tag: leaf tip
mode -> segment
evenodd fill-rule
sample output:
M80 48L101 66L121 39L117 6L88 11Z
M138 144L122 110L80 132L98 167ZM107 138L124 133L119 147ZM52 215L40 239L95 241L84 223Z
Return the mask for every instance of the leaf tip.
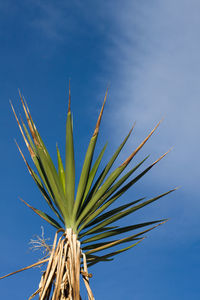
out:
M30 208L33 208L31 206L20 197L19 198L20 202L21 201Z
M149 134L143 141L130 155L121 165L120 167L124 167L128 165L133 158L137 153L144 145L148 140L160 124L162 121L162 119L161 119Z
M105 104L106 102L108 92L108 88L107 87L106 91L102 107L97 121L93 136L96 136L98 134L101 120L102 118L103 113Z
M151 166L152 167L156 164L170 152L172 152L170 151L174 148L170 148L170 149L157 159Z
M174 191L180 189L182 186L178 186L171 191Z
M133 126L132 126L130 131L129 134L129 136L132 132L136 124L136 120L133 124Z

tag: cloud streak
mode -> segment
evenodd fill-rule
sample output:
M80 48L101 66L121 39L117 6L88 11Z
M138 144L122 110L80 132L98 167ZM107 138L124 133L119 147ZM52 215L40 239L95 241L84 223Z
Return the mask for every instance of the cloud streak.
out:
M183 185L188 192L197 190L200 172L197 166L197 160L200 146L199 135L200 86L199 82L200 72L200 43L199 34L200 20L198 14L200 7L200 3L194 0L190 1L170 1L154 1L154 6L147 1L135 4L130 1L124 6L122 14L114 14L118 17L114 21L116 34L112 35L112 45L107 51L108 58L118 69L112 79L112 87L115 91L113 96L116 100L117 106L114 117L115 123L120 122L120 132L128 128L133 119L137 120L136 132L138 138L142 137L147 128L150 129L159 118L165 117L165 121L160 128L160 132L148 148L158 155L172 146L176 146L169 160L163 162L165 172L156 179L160 182L170 176L170 181Z

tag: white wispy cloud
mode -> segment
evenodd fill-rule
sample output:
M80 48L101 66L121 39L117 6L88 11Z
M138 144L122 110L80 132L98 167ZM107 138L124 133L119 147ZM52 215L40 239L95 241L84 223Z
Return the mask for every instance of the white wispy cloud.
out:
M199 14L200 2L193 0L189 1L185 0L170 1L147 1L139 2L127 1L122 8L117 1L115 14L112 16L115 29L112 33L111 38L112 42L107 51L108 60L115 66L115 73L112 79L112 96L115 100L115 107L112 111L112 115L116 123L120 124L120 131L116 132L114 136L128 128L133 119L137 121L136 132L137 140L142 139L149 129L164 116L165 120L159 129L159 133L146 148L158 155L170 147L175 146L174 150L168 159L162 162L163 173L158 173L157 179L160 183L166 180L180 184L189 192L197 191L200 172L198 160L200 144L199 134L200 122L199 114L200 106L200 39L199 35L200 21ZM131 149L134 145L130 143ZM115 127L119 131L119 126Z

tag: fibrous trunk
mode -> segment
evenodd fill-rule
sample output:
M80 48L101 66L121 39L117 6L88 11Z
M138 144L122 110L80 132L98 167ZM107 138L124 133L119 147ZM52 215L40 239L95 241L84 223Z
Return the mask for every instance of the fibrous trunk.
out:
M82 275L88 295L88 300L94 300L94 297L90 288L89 283L89 277L91 277L87 270L87 264L85 255L81 252L80 241L77 240L77 236L71 228L65 230L59 240L57 236L59 231L56 233L51 253L49 259L46 271L43 274L39 285L39 289L28 299L30 300L39 293L39 300L81 300L80 289L80 275Z

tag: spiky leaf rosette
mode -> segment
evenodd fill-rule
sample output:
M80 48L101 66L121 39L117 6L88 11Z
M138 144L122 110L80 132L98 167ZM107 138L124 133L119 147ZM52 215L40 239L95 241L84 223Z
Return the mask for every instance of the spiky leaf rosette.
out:
M57 147L57 153L58 167L56 168L46 147L34 123L25 100L20 93L20 97L27 122L26 126L23 120L19 120L11 103L11 105L20 130L33 162L37 171L30 166L18 145L17 145L22 156L30 173L52 212L53 217L42 211L33 207L24 201L33 211L57 229L65 228L63 229L71 228L81 242L82 249L85 253L89 267L101 261L110 261L114 256L130 249L144 239L144 234L167 221L163 220L146 221L139 224L131 224L125 227L117 226L115 222L151 203L160 199L176 189L173 189L147 200L141 198L113 208L111 206L131 187L137 182L159 162L169 151L164 154L154 162L140 172L134 178L133 173L140 168L147 159L148 156L138 163L134 164L132 168L127 172L126 169L140 149L142 148L160 124L160 121L134 151L130 154L128 158L115 169L110 171L114 163L130 136L133 129L133 127L108 162L104 166L102 160L107 144L102 149L94 162L93 158L99 132L100 125L107 96L107 90L103 103L96 125L87 149L76 193L75 192L75 166L74 151L73 130L71 110L71 95L69 90L69 101L66 126L66 138L65 163L63 163L58 146ZM129 242L129 245L119 250L112 250L113 246L122 245ZM131 235L120 238L120 235L131 232ZM103 165L100 175L96 176L99 169Z

